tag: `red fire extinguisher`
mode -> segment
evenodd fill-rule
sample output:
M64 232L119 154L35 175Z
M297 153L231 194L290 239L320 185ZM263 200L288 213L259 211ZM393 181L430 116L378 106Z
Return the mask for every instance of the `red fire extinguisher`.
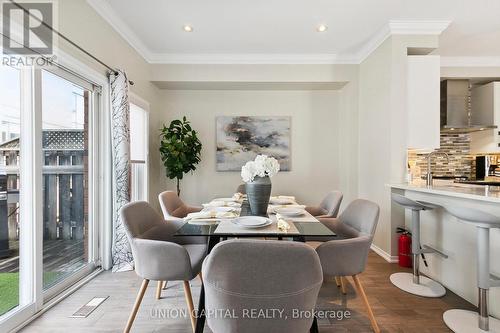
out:
M397 231L400 235L398 241L398 254L399 266L411 268L412 267L411 238L411 233L403 228L397 228Z

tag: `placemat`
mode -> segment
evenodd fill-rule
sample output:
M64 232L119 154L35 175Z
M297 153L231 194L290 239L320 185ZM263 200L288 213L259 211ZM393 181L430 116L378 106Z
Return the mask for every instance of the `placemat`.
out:
M224 220L219 223L213 234L275 234L292 235L296 235L300 234L300 233L292 222L287 221L291 228L287 231L282 231L278 230L276 220L272 218L273 222L271 225L261 228L244 228L234 224L231 220Z

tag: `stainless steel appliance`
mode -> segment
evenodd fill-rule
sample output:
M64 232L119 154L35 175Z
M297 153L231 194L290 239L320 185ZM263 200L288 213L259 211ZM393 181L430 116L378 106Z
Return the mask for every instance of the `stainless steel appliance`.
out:
M495 176L495 170L497 167L498 160L496 156L492 155L486 155L482 156L476 156L476 163L475 161L476 169L476 180L483 180L488 176Z
M441 81L441 112L440 116L441 122L441 132L472 132L496 128L498 127L493 124L492 118L494 110L490 107L481 107L485 105L493 105L493 103L482 100L492 98L494 96L483 96L479 94L473 95L472 86L469 80L447 80Z

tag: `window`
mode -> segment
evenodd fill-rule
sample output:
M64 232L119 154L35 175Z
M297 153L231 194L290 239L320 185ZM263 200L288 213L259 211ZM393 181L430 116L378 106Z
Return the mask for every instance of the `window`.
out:
M132 103L130 105L130 130L131 152L131 201L135 201L142 200L147 201L148 197L147 194L148 188L147 184L148 180L147 173L148 145L148 114L146 110Z

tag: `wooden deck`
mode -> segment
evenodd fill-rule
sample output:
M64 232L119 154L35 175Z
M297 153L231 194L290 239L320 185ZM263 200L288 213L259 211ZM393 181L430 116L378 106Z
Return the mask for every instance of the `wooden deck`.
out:
M86 256L84 254L84 240L45 240L43 247L43 266L45 272L72 272L80 268L86 260ZM10 247L13 251L11 257L0 259L0 273L12 272L11 273L19 272L19 241L10 241Z

